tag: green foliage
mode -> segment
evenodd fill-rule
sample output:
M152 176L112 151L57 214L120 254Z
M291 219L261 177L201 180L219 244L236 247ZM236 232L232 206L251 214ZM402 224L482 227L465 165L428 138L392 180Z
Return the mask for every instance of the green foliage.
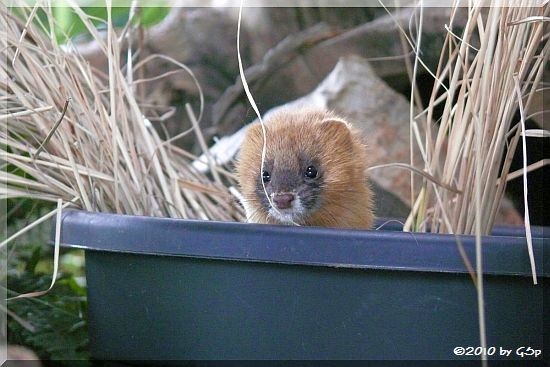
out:
M58 43L65 43L68 39L80 36L87 36L89 33L84 23L76 12L71 7L65 6L57 6L52 8L53 18L55 20L54 29ZM137 8L133 23L138 24L144 27L149 27L162 21L170 11L170 7L164 6L162 1L153 6L141 7ZM81 7L81 10L90 17L92 22L97 29L104 30L107 28L106 23L108 18L107 9L104 2L92 1L88 1L86 5ZM121 28L125 26L129 19L130 7L111 7L111 15L113 26L117 28ZM44 9L40 8L37 12L37 16L36 20L47 34L50 32L50 23ZM26 17L19 8L13 8L12 11L25 19Z
M86 316L87 310L86 291L83 280L83 252L74 250L63 253L60 257L61 267L64 272L60 274L54 288L44 296L30 299L19 299L9 301L7 305L9 310L24 322L8 316L8 343L28 346L43 360L89 360L87 324ZM17 245L16 251L12 251L8 259L8 296L47 289L51 281L53 252L51 248L43 244L39 245L26 243Z
M60 29L56 29L56 34L60 42L64 42L64 33L71 38L87 32L86 26L81 20L79 16L70 8L66 7L56 7L54 10L54 16ZM161 21L165 17L169 10L167 7L146 7L137 9L136 16L134 22L146 27L153 25ZM106 29L106 21L108 16L106 7L81 7L86 14L95 19L93 22L98 29ZM113 7L111 10L111 15L113 22L113 26L121 28L128 22L130 9L129 7Z

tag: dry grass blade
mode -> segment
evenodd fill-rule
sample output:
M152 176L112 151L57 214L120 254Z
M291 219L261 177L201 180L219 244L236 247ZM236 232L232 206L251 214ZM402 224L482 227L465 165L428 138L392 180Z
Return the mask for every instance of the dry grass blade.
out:
M66 112L69 104L70 99L68 98L65 103L65 104L61 113L61 117L59 119L54 125L44 140L40 145L33 156L35 158L37 157L44 148L44 147L49 141L61 123Z
M45 290L21 294L7 299L8 301L17 299L26 298L32 298L41 296L46 294L52 289L55 284L57 278L59 266L59 253L60 249L61 229L61 218L63 206L62 200L58 198L57 205L57 209L55 210L56 218L55 234L54 247L54 261L52 279L49 287Z
M48 106L44 107L38 108L34 110L28 110L2 115L0 115L0 120L10 119L18 117L22 117L29 114L38 113L50 110L54 107L52 106Z
M537 279L535 262L532 241L528 201L527 199L528 195L527 174L527 156L526 131L524 117L524 110L521 98L521 91L519 87L519 82L517 76L514 76L514 86L517 95L520 112L522 144L522 153L524 171L523 176L524 202L524 217L529 257L532 271L533 283L537 285Z
M448 190L457 193L461 193L457 188L439 181L438 179L427 173L411 165L403 163L388 163L390 164L385 164L368 167L368 171L383 168L388 168L392 167L408 169L409 170L444 188Z
M550 159L542 159L523 168L516 171L510 173L506 176L506 180L509 181L522 176L527 172L527 173L541 168L547 165L550 165ZM498 182L497 180L497 184L500 183L500 178Z

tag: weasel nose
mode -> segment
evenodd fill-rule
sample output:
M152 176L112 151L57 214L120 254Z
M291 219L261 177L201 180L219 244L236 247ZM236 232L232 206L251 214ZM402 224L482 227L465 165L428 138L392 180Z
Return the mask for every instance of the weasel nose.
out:
M290 208L292 203L295 198L295 195L291 193L283 193L281 194L275 194L273 197L273 201L278 209L286 209Z

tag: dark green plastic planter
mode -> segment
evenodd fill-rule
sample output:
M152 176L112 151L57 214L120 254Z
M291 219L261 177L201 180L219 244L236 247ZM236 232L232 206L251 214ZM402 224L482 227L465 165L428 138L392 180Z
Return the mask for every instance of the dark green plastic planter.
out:
M454 347L479 347L479 337L476 290L458 252L455 237L446 235L405 233L391 230L363 231L181 220L66 211L62 220L62 245L85 249L89 307L89 325L92 354L97 359L147 360L290 359L324 360L413 359L480 359L476 356L455 356ZM499 358L499 347L514 350L509 359L521 359L515 353L520 346L542 350L545 342L543 335L550 325L542 300L550 294L548 288L550 243L542 228L533 228L533 241L539 284L533 286L524 231L519 228L500 228L490 237L483 237L484 284L486 308L487 344L497 348L492 358ZM462 236L462 242L471 260L475 263L474 237Z

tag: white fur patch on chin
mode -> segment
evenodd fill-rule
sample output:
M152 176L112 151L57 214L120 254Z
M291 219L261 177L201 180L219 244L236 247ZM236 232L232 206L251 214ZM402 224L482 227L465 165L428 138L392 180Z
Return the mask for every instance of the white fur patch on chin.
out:
M269 210L269 214L271 217L284 224L293 224L299 221L299 219L303 216L305 212L305 208L303 206L299 197L296 197L292 204L291 208L285 209L280 209L271 207Z

